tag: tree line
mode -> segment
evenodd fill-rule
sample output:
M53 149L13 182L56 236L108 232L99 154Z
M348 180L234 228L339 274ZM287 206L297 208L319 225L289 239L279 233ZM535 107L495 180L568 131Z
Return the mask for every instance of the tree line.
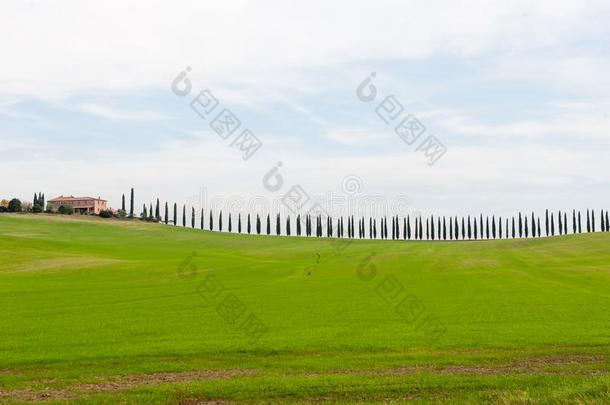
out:
M195 228L212 231L275 235L393 240L471 240L504 239L545 237L559 235L597 232L596 223L600 224L599 231L610 232L610 220L608 211L600 210L598 222L594 210L587 209L584 213L576 210L552 212L547 209L542 217L533 212L525 214L520 212L516 216L505 217L493 215L443 216L432 215L426 216L385 216L381 218L348 216L332 217L324 217L320 215L289 215L284 218L278 212L273 220L271 214L262 217L258 214L244 214L238 213L236 217L230 213L223 218L222 209L215 214L212 210L196 212L194 206L187 210L186 204L179 208L175 202L171 207L166 201L162 211L159 199L154 204L144 205L139 219L171 225ZM131 193L130 218L134 216L134 193L132 188ZM123 195L123 210L125 210L125 196ZM181 222L177 221L180 213Z

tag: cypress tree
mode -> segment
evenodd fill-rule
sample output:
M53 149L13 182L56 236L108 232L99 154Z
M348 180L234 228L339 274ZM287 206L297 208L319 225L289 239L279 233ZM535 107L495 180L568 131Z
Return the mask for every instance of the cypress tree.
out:
M232 232L232 222L231 213L229 213L228 222L228 231L229 233Z
M186 209L184 204L183 206L183 210L182 221L183 227L186 227Z
M550 230L549 219L549 214L548 209L546 209L545 214L546 219L545 220L546 235L548 238Z
M445 240L447 239L447 235L446 220L444 216L443 217L443 222L442 220L443 228L443 240Z
M591 210L591 226L592 232L596 232L596 228L595 217L594 210Z
M276 235L280 235L281 233L281 227L280 223L281 219L280 215L278 212L276 219Z
M213 231L213 214L212 210L210 210L209 215L209 230L212 231Z
M492 238L495 239L496 239L496 229L495 216L492 216Z
M531 217L531 221L532 237L536 237L536 225L535 221L534 212L532 212Z
M146 205L147 204L143 204L143 210L141 214L141 216L144 220L145 219L148 217Z
M266 231L267 235L270 235L271 231L271 225L270 218L270 214L267 215L266 224Z
M251 234L251 221L250 214L248 214L247 217L247 233L250 234Z
M160 212L160 203L158 197L156 201L155 214L155 218L159 221L161 219Z
M590 233L591 231L591 224L589 211L587 208L587 233Z
M609 215L607 210L606 209L605 216L606 228L606 232L609 232L610 230Z
M537 226L538 236L540 239L541 235L541 230L540 219L538 216L537 221Z
M290 221L290 217L288 214L286 222L286 234L287 236L291 236L291 228Z
M510 238L509 231L509 220L510 219L506 218L505 227L505 238L508 239Z
M195 228L195 211L194 207L192 207L192 211L191 222L192 228Z
M582 233L582 228L581 226L582 222L581 217L581 213L579 210L578 215L578 233Z
M564 234L567 234L567 214L568 213L564 212L564 219L563 223L564 227Z
M554 214L553 216L551 212L551 236L554 236L555 234L554 218Z
M241 215L242 214L238 213L238 233L242 234L242 226Z
M434 220L433 216L431 216L430 219L430 236L431 240L433 240L435 239L435 235Z
M468 230L467 234L469 241L472 237L471 228L471 219L469 214L468 216L468 226L467 224Z
M522 214L519 211L518 223L519 237L520 239L523 235L523 227Z
M558 214L559 235L562 235L563 231L563 227L561 211L559 211Z
M121 208L122 206L121 210L126 212L125 195L123 192L122 197L122 203Z
M459 238L459 228L458 219L457 215L454 219L454 236L455 240L458 240Z
M406 221L406 227L407 239L411 240L412 232L411 234L411 229L410 216L407 216Z
M222 232L223 228L222 214L222 210L220 210L219 217L219 231Z
M454 230L454 225L453 227L454 221L453 223L453 218L450 217L449 220L449 239L452 240L453 240Z
M174 226L177 226L177 205L178 204L174 203L173 216L173 220Z
M489 239L490 237L490 232L489 219L487 215L486 220L486 239Z
M301 214L297 215L296 224L296 228L297 236L301 236L301 219L300 215Z
M466 235L465 220L463 216L462 219L461 230L462 236L462 240L464 240L466 239ZM468 237L470 240L470 224L469 222L468 229Z
M526 220L524 224L524 232L525 238L528 238L529 233L528 230L528 221Z
M134 190L135 189L131 188L130 203L130 218L133 218L134 216Z
M154 218L153 215L153 208L151 203L150 205L150 210L148 211L149 215L149 219L152 220Z
M169 221L169 213L168 204L169 203L165 202L164 223L167 225Z
M512 238L514 239L516 237L515 230L515 219L513 215L512 220Z
M484 233L483 220L482 214L480 214L479 224L480 236L481 241L484 237Z
M261 223L260 216L261 215L257 214L256 219L256 232L259 236L261 233Z
M201 208L200 217L200 229L203 230L204 230L204 210L205 209Z

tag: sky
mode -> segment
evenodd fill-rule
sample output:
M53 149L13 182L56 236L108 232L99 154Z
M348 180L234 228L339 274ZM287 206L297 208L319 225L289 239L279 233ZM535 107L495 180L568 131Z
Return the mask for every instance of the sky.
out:
M223 208L234 212L284 210L298 201L300 212L318 204L333 214L362 213L381 200L387 213L488 214L507 215L530 210L604 209L610 206L610 7L609 1L284 1L2 1L0 9L0 198L32 199L33 192L44 192L48 199L59 195L100 196L119 209L122 194L135 187L137 208L156 199L201 208ZM261 146L250 155L239 147L245 129ZM214 96L209 114L194 111L202 93ZM217 126L227 110L241 123L238 128ZM417 123L411 137L399 136L396 129L402 123Z

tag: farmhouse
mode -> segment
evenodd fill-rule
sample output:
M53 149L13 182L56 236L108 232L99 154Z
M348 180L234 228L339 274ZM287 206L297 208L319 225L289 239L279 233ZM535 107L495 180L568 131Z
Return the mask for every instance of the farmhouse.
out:
M72 207L75 213L86 214L91 213L98 214L107 208L107 201L100 198L65 196L62 195L48 201L48 204L55 209L62 205Z

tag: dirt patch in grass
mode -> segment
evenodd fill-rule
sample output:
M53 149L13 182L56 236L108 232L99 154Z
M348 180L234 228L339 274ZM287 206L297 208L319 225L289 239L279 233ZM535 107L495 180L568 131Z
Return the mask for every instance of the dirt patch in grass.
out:
M92 394L117 392L143 386L151 386L169 384L190 383L205 380L225 379L235 377L248 376L254 373L249 370L230 369L232 370L205 370L186 372L164 373L129 375L118 376L109 378L104 378L103 381L76 385L62 388L53 388L37 389L27 388L12 390L0 390L0 401L21 401L28 402L57 401L75 399ZM221 402L195 402L194 403L216 404Z

